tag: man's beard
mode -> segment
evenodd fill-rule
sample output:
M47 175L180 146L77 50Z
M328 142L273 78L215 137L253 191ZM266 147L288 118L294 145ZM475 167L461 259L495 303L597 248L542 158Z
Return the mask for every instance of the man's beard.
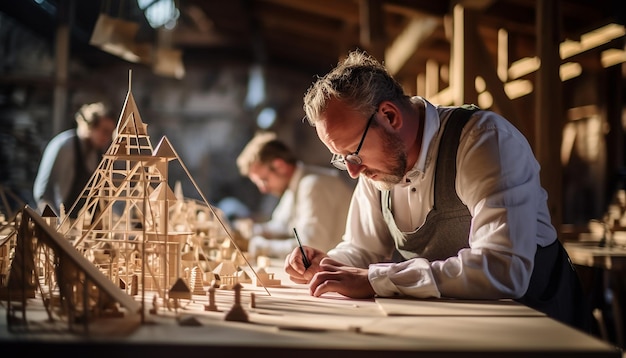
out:
M404 144L398 136L383 129L383 151L388 155L388 166L385 173L380 172L376 173L367 170L361 173L361 176L363 176L373 184L378 190L385 191L391 190L396 184L400 183L406 172L407 160L407 156ZM376 179L374 180L369 178L372 174L376 174Z
M370 181L379 191L389 191L400 181L395 181L396 177L386 176L384 178L380 179L380 177L375 180L366 177L366 179Z

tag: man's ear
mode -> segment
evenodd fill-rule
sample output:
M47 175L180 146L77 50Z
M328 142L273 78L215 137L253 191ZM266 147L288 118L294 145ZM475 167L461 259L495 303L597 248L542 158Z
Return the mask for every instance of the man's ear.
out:
M402 127L402 118L400 110L393 102L389 101L384 101L379 105L379 110L383 117L382 122L385 126L387 122L389 126L395 130L397 130Z

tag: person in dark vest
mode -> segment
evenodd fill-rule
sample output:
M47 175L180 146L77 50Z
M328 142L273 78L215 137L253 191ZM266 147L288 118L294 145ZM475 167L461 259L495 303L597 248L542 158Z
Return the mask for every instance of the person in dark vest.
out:
M578 276L558 238L547 205L547 192L540 184L540 167L527 140L517 128L499 114L472 106L438 106L421 97L406 95L401 86L380 63L363 51L352 52L330 72L313 83L304 96L304 108L308 122L314 127L319 138L332 154L331 163L358 179L351 202L343 241L327 253L305 246L303 250L310 266L305 268L301 249L294 249L285 261L285 271L295 283L308 283L313 297L333 292L352 298L395 297L482 299L514 299L570 326L589 332L592 315L584 301Z
M48 205L59 217L61 214L61 205L71 218L75 219L82 205L80 201L70 210L81 194L84 188L101 160L101 156L110 146L116 122L102 102L96 102L82 105L75 114L76 127L57 134L47 145L42 156L33 188L33 196L37 204L37 208L41 213Z

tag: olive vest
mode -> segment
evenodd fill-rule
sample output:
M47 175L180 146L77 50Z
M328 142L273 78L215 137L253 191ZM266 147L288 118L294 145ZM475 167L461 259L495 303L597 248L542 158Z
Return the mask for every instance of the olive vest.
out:
M418 257L426 258L430 261L441 260L457 255L460 249L469 247L468 239L470 230L471 216L468 209L460 200L455 190L456 166L456 155L462 130L472 114L479 107L467 105L456 108L446 122L440 141L436 164L434 180L434 204L432 210L428 213L424 224L414 231L405 233L397 227L392 210L391 191L381 191L382 212L396 246L398 252L401 256L400 260ZM398 256L393 260L398 261Z
M461 106L454 111L445 124L439 145L434 180L434 204L423 225L412 232L404 233L397 227L393 216L390 191L385 191L381 193L383 215L396 244L396 252L393 258L395 262L416 257L421 257L431 261L444 259L456 256L461 249L469 246L468 238L470 230L471 216L468 209L459 199L455 189L456 167L456 157L461 131L473 112L478 109L474 106ZM526 293L516 301L543 312L548 316L589 333L593 318L588 298L585 296L577 273L560 241L556 238L555 242L545 247L538 246L534 259L534 267Z

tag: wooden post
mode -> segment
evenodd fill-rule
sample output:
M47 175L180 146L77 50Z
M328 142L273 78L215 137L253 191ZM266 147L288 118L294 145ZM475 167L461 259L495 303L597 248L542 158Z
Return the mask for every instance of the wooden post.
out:
M559 73L560 65L559 42L560 15L559 10L560 2L551 0L537 0L536 25L537 53L541 61L541 65L536 76L535 105L535 137L534 148L535 154L541 166L541 183L548 193L548 203L552 221L558 231L562 223L562 196L562 165L560 161L560 150L565 113L562 102L562 91Z
M381 0L360 0L360 25L361 29L360 34L360 39L361 45L365 47L371 55L379 61L384 61L386 41L384 26L384 21L383 17L384 13Z
M53 104L53 125L52 130L54 135L65 129L65 124L67 113L67 90L69 58L70 38L70 24L74 6L74 0L61 0L58 10L57 24L55 42L55 82Z
M477 56L468 56L466 53L472 51L473 45L467 38L465 34L472 30L477 24L475 20L475 15L470 11L465 9L460 5L456 5L453 9L453 34L451 54L451 71L450 88L452 89L453 105L460 105L468 103L478 103L478 96L476 91L474 82L476 74L476 64L473 60Z

